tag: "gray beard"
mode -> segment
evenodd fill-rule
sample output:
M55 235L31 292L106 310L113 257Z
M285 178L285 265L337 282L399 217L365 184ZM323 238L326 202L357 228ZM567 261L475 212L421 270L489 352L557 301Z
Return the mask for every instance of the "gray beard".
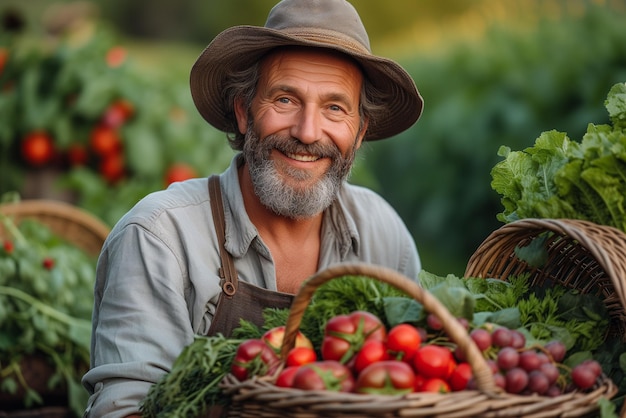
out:
M344 158L336 146L316 144L306 145L301 143L295 138L272 135L260 141L253 128L249 126L246 135L243 151L244 158L248 165L255 193L259 198L261 203L276 214L293 219L301 219L310 218L322 212L332 204L344 182L349 176L356 152L356 147L352 148ZM291 187L281 180L281 176L277 172L273 162L269 157L272 149L277 149L283 152L302 152L331 158L332 163L329 170L315 185L308 187ZM312 176L307 171L292 169L285 174L293 179L303 181L307 180Z

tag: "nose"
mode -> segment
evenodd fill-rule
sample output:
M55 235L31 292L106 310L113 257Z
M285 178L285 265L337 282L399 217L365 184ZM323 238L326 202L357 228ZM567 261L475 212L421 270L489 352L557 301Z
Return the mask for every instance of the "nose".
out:
M321 117L318 111L310 107L303 107L297 115L292 126L291 131L292 137L296 138L301 142L305 144L310 144L319 141L322 136Z

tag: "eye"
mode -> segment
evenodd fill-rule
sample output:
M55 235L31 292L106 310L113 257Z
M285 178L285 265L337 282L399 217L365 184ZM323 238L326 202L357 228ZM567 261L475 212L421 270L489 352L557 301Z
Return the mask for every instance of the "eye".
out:
M287 104L291 103L291 100L287 97L281 97L277 99L278 102L283 104Z
M344 109L340 106L334 104L329 106L329 109L334 112L342 112L343 110Z

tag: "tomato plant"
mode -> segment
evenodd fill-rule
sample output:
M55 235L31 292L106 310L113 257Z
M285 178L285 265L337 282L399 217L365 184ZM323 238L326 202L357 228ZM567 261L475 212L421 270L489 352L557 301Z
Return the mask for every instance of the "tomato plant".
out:
M66 157L69 164L71 167L86 165L89 160L89 154L85 146L81 144L73 144L66 150Z
M0 352L0 409L25 407L29 409L43 405L52 390L55 394L55 403L72 406L72 416L81 416L87 401L87 392L64 389L80 387L80 379L89 366L91 315L93 307L93 291L96 261L94 256L66 241L64 237L55 233L38 220L27 218L15 222L12 216L0 213L0 228L3 232L0 236L0 319L0 332L3 342ZM52 372L49 376L44 370Z
M122 145L121 138L117 130L104 125L98 125L92 130L90 138L90 147L95 154L101 157L105 157L109 155L121 153Z
M119 99L109 105L102 116L102 124L107 127L114 129L118 128L121 126L133 116L134 112L134 105L127 100L123 99Z
M43 131L33 131L24 137L21 144L21 154L25 162L30 165L36 167L42 166L52 161L55 154L55 149L52 139L49 134Z
M105 179L110 183L114 183L118 181L124 177L125 173L125 164L123 155L119 154L112 154L104 157L101 161L99 165L99 170L101 175Z
M164 182L166 187L175 182L178 182L197 177L197 173L195 169L189 165L184 163L174 163L167 169L165 173Z
M2 47L0 47L0 74L1 76L8 59L8 55L9 53L7 49Z
M354 388L354 378L350 369L339 362L332 360L322 360L300 366L294 377L292 387L305 390L326 390L340 392L351 392Z
M270 347L261 339L248 339L240 344L234 357L231 367L231 372L235 377L241 381L253 376L264 375L270 374L276 370L279 364L279 360L274 350Z
M386 337L386 328L380 319L373 314L363 311L356 311L346 315L338 315L328 320L325 326L324 335L321 347L321 354L323 359L328 360L335 360L340 362L346 364L352 360L355 354L359 351L366 340L373 340L384 341Z
M413 392L415 385L415 374L410 365L405 362L396 360L386 360L372 363L359 373L355 385L355 391L359 393L370 393L394 395Z

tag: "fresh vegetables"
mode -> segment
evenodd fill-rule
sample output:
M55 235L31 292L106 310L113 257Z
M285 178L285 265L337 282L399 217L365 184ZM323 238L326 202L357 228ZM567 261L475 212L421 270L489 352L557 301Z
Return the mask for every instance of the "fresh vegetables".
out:
M286 367L296 366L300 366L306 364L311 363L317 360L317 354L312 347L300 347L296 345L294 348L289 351L285 360Z
M346 365L334 360L322 360L316 362L303 365L295 372L293 379L292 387L297 389L310 390L324 390L340 392L352 392L355 384L352 372Z
M370 393L396 395L414 392L416 376L412 368L406 362L395 360L386 360L373 363L364 369L358 374L358 378L355 385L355 392L360 393Z
M235 354L231 368L231 373L241 381L245 380L254 376L272 374L277 368L279 364L279 358L271 347L263 339L248 339L240 344Z
M277 326L267 331L263 334L262 338L276 353L280 352L284 336L285 330L285 326ZM314 348L311 342L302 332L298 332L296 338L295 347L305 347L310 349Z
M554 130L542 133L533 146L520 151L513 151L507 147L501 147L499 153L505 159L493 167L491 186L501 197L504 210L497 218L505 223L524 218L565 218L589 220L598 224L612 226L626 232L626 144L626 84L622 83L613 86L609 92L605 103L612 125L588 125L587 131L580 142L573 141L565 133Z
M355 311L346 315L338 315L330 319L326 324L324 337L321 347L321 353L323 358L329 360L335 360L345 364L352 361L356 353L360 351L364 343L371 340L383 341L386 336L386 330L381 320L371 313L364 311Z
M173 364L171 370L158 382L152 386L148 394L141 404L142 417L197 417L206 411L207 405L216 405L223 404L225 399L218 386L221 380L230 372L234 357L238 347L244 340L232 338L226 338L220 334L214 336L197 336L192 343L185 348Z
M5 232L0 239L1 244L0 251L0 391L3 395L22 393L21 405L12 405L21 408L33 408L43 404L43 390L67 391L68 405L76 416L81 416L87 401L87 394L80 381L89 364L91 313L93 305L93 282L95 274L95 259L57 236L36 219L24 219L17 226L11 218L0 214L0 224ZM45 359L42 363L49 367L52 373L48 376L42 375L33 380L27 380L23 369L35 363L35 359Z
M414 376L411 391L447 392L475 387L470 366L442 330L441 325L418 302L378 281L363 277L346 276L332 280L318 288L302 318L299 331L310 339L317 354L314 360L300 365L281 359L282 368L263 376L281 387L389 394L409 392L410 373L405 373L408 365ZM539 392L545 379L527 365L532 363L531 354L519 355L523 351L532 351L542 362L542 374L549 375L557 369L562 390L573 378L570 373L577 364L596 357L601 347L593 351L578 352L577 340L589 337L572 337L580 323L593 322L593 328L607 329L601 313L593 314L598 305L589 303L590 317L568 317L569 311L552 310L555 305L544 303L544 297L565 296L568 292L558 293L535 292L529 289L524 276L514 277L508 282L450 276L442 278L422 271L419 277L423 287L431 291L446 307L450 306L469 318L458 317L492 366L497 386L506 387L506 374L511 368L519 369L511 373L511 380L525 380L520 370L524 371L529 384ZM197 406L219 402L221 395L219 383L231 369L232 359L225 358L220 368L214 363L208 369L184 353L168 375L153 388L144 402L144 417L155 416L161 410L153 405L166 392L170 393L169 414L157 416L181 416L181 410L191 408L192 398ZM229 345L224 351L234 357L239 344L250 339L258 339L285 324L288 310L266 309L264 313L265 325L262 329L244 321L234 334L238 339L223 340ZM190 385L170 388L180 380L172 380L169 375L179 376L189 374L202 381L203 395L192 396L187 393L199 390ZM538 327L538 336L534 336L529 323L523 324L523 301L534 314L532 322L541 322L540 317L550 321L550 326ZM198 344L213 357L221 355L217 350L225 349L212 343L216 337L198 337L194 345ZM497 366L498 353L502 351L503 358L511 349L518 354L517 363L510 362L506 369ZM563 335L569 345L549 343ZM357 301L349 302L351 291L359 297ZM310 330L318 336L313 338L304 330ZM346 313L346 306L357 309ZM554 333L545 334L545 329L552 329ZM564 303L570 303L571 299L563 298ZM553 361L546 362L549 353ZM337 289L344 291L338 297ZM545 363L555 366L551 370ZM288 355L295 353L295 346Z

